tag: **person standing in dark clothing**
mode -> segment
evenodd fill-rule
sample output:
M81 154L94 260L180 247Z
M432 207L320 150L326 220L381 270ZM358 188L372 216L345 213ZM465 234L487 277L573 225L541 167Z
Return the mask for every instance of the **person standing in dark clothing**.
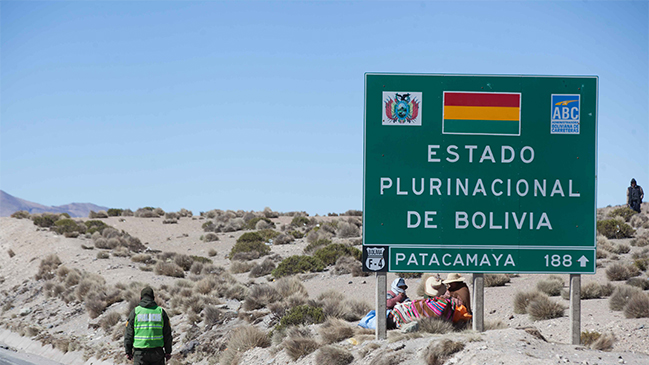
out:
M124 344L127 358L134 361L134 365L163 365L171 358L172 348L172 332L168 315L162 308L158 306L154 300L154 293L151 287L145 287L141 292L141 300L136 308L133 309L129 315L124 337Z
M627 206L640 214L642 201L644 195L643 189L637 184L635 179L633 178L630 183L631 186L627 188Z

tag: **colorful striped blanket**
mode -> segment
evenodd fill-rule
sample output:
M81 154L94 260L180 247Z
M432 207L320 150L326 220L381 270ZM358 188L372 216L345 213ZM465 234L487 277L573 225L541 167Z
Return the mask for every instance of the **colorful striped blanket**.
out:
M453 321L454 314L457 304L453 301L451 299L439 297L433 297L435 298L416 300L408 302L398 303L390 313L390 315L397 328L400 328L403 324L429 317L437 317L449 321Z

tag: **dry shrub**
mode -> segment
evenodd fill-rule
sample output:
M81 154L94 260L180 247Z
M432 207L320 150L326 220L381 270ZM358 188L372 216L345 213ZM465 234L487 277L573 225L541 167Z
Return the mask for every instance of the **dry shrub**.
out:
M213 257L217 255L217 251L214 249L210 249L208 252L208 256L211 257Z
M561 317L564 315L565 307L561 304L554 301L545 296L541 296L533 300L532 300L527 308L527 312L529 313L531 319L535 321L541 320L550 319Z
M630 221L630 225L633 227L637 228L642 227L645 223L649 222L649 217L643 214L636 214L631 217Z
M596 282L590 282L582 286L581 291L581 299L596 299L604 297L610 295L614 287L609 283L603 286Z
M649 318L649 297L643 293L635 293L628 302L624 308L624 314L626 318Z
M320 348L316 354L315 361L316 365L346 365L352 363L354 360L354 356L348 351L344 349L338 347L332 346L325 346Z
M590 332L586 331L581 333L582 343L592 349L603 351L610 351L613 347L616 340L615 336L611 333L602 335L596 332ZM585 340L591 342L589 343L582 342ZM583 335L586 333L586 336Z
M148 254L140 253L141 254L136 254L131 257L131 261L133 262L144 263L150 262L150 261L152 258L152 256Z
M169 262L158 262L155 267L154 270L157 275L161 275L173 277L184 278L184 272L182 268L175 263Z
M105 301L95 297L91 298L87 298L85 302L85 306L87 311L89 315L92 319L96 318L103 313L107 306Z
M202 263L195 261L190 268L189 272L195 275L200 275L203 270L204 266Z
M318 331L322 339L325 344L331 344L336 343L351 337L354 335L354 331L352 327L347 324L346 322L339 319L333 318L329 318L319 327Z
M448 333L453 331L453 326L451 322L443 320L439 318L435 317L429 317L423 318L419 321L419 331L425 332L433 334L443 334Z
M360 230L356 225L345 222L340 222L338 225L336 232L336 236L340 238L356 237L360 236Z
M619 281L626 280L630 278L639 274L639 270L634 266L624 265L620 263L615 263L605 271L607 276L610 281Z
M465 345L463 343L459 342L452 341L447 339L444 339L439 342L431 342L424 351L422 356L427 365L441 365L452 355L458 352L463 350Z
M204 308L203 312L204 316L204 323L206 328L210 328L215 325L222 323L223 319L223 311L216 307L209 305Z
M359 261L354 258L350 256L342 256L337 259L333 270L333 274L338 275L349 274L354 272L358 272L358 269L355 270L355 266L361 267L362 272L362 265Z
M290 234L280 234L273 242L273 244L278 245L283 245L288 244L294 241L296 239Z
M41 260L39 267L39 271L37 273L35 277L36 280L49 280L54 278L57 268L61 265L61 261L56 254L49 254L46 258Z
M596 259L603 259L608 257L608 255L606 251L598 247L596 251Z
M117 312L113 311L108 313L101 319L100 324L101 328L107 333L108 333L110 329L118 323L121 319L121 314Z
M580 335L580 343L585 346L590 347L596 340L600 338L601 334L601 333L594 331L582 331Z
M616 254L626 254L630 252L630 246L626 244L620 243L611 246L608 250L609 251Z
M550 296L556 296L560 295L563 288L563 283L557 280L551 279L542 280L537 283L537 289L542 292Z
M294 361L315 351L321 346L312 336L308 330L304 331L300 331L296 327L288 330L287 338L283 341L283 346L287 353Z
M254 278L260 277L262 276L269 275L276 267L276 266L272 259L266 258L262 263L254 265L250 271L249 277Z
M113 256L116 257L129 257L130 255L130 254L129 250L125 247L118 247L112 251Z
M487 287L492 287L505 286L505 284L511 282L510 277L504 274L485 274L484 277L484 286Z
M110 257L109 253L104 251L101 251L97 253L96 258L99 259L108 259Z
M183 271L189 271L191 267L194 262L193 258L187 255L183 254L177 254L174 258L174 263L183 269Z
M227 350L223 352L219 362L224 365L233 365L238 363L238 357L246 351L255 347L259 347L264 348L269 346L270 342L268 336L263 332L255 327L246 325L236 328L232 333L228 341Z
M285 298L290 296L294 294L299 294L305 297L308 297L308 293L304 285L300 280L300 279L294 276L284 277L278 280L275 287L280 296Z
M262 308L272 303L282 299L282 297L276 289L267 284L256 284L251 287L247 297L242 306L244 310L249 311Z
M260 253L257 251L253 251L251 252L238 252L231 256L231 260L246 261L258 259L260 257Z
M203 237L204 242L212 242L220 240L217 234L212 232L207 232Z
M628 302L630 301L634 294L643 292L639 288L626 285L619 285L614 291L611 296L609 300L609 309L616 311L622 311Z
M232 261L230 267L230 272L234 274L244 273L250 271L255 265L256 264L250 262L236 261Z
M632 240L631 241L631 245L634 246L640 247L644 247L649 245L649 231L646 231L641 235Z
M194 285L194 290L199 293L205 295L209 294L216 286L217 284L215 280L209 277L205 278L204 278L197 282L195 286Z
M627 280L626 284L632 286L638 287L643 290L648 290L649 288L649 281L648 279L635 277L628 280Z
M530 292L517 292L514 299L514 312L518 314L523 314L527 313L527 308L532 301L538 298L543 297L543 293L536 291L532 291Z
M365 316L369 311L373 309L371 305L365 301L361 301L353 299L344 301L343 307L347 309L346 310L343 317L346 321L355 321L359 320Z

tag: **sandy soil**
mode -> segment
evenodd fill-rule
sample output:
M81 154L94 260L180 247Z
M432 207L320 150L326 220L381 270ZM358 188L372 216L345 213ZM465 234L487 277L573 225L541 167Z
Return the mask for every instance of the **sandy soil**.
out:
M610 364L614 363L649 364L649 318L627 319L622 312L609 310L609 298L582 301L582 330L613 334L617 339L611 352L604 352L571 345L568 312L562 318L533 322L528 315L514 314L512 306L515 293L534 289L548 275L521 275L502 287L485 288L485 319L487 323L503 322L507 328L479 333L467 331L441 335L422 335L418 338L400 339L393 338L389 341L374 341L366 338L355 345L343 340L339 345L355 355L354 364L382 364L381 359L391 357L405 363L424 363L420 356L429 343L445 338L451 338L465 343L465 349L450 358L446 363L479 364L540 364L559 363ZM58 298L47 298L43 293L43 281L34 280L41 259L54 252L67 267L101 275L109 285L138 281L158 288L163 284L172 286L177 279L139 270L140 265L125 257L96 258L98 250L83 249L81 245L92 246L92 240L85 238L67 238L37 227L28 219L0 218L0 289L4 297L0 325L18 333L26 322L37 324L43 333L72 338L82 345L76 352L81 359L95 356L105 360L120 359L123 352L121 338L115 339L96 326L101 318L91 319L80 302L67 304ZM225 257L243 231L218 234L220 241L205 243L199 239L204 233L200 226L206 221L197 217L180 219L178 224L162 224L162 219L127 217L112 217L103 220L108 224L141 239L144 244L152 249L207 257L209 249L215 249L214 265L228 268L231 262ZM349 274L337 275L325 272L301 276L311 299L333 288L351 299L361 299L373 304L375 293L374 277L353 277ZM315 352L293 363L284 350L254 348L243 355L240 364L315 364ZM582 285L592 281L607 283L605 267L615 261L631 262L631 255L643 249L633 246L630 252L615 259L597 260L601 266L595 275L582 275ZM182 347L184 334L190 327L187 316L183 314L172 317L172 325L175 331L176 351ZM272 246L272 253L285 257L301 253L307 244L304 238L291 244ZM268 276L252 279L246 273L233 275L241 282L247 285L272 281ZM548 342L543 341L518 328L535 327ZM421 279L409 279L409 296L416 297L416 289ZM127 303L118 301L105 311L126 311ZM224 308L239 310L238 301L223 301ZM278 227L291 221L291 216L272 219ZM225 333L243 322L235 320L220 330ZM569 303L560 297L552 297L567 307ZM184 364L183 359L176 354L176 364ZM342 218L332 217L317 217L323 221ZM617 243L630 243L628 239L611 241ZM568 275L562 275L564 283L568 284ZM388 283L397 276L389 273ZM9 249L16 253L12 258L7 253ZM202 363L214 363L207 358ZM648 273L644 272L640 276L646 278ZM638 235L647 230L640 228ZM351 239L334 239L347 242ZM624 282L612 282L617 286Z

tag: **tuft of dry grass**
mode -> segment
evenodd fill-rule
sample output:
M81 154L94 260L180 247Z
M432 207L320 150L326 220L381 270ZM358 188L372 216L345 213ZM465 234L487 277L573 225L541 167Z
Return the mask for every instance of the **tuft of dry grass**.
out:
M649 279L634 277L635 278L630 278L626 283L627 285L634 286L638 287L643 290L648 290L649 288Z
M317 329L322 339L325 344L331 344L336 343L351 337L354 335L354 329L345 322L339 319L333 318L329 318Z
M308 330L300 330L296 328L292 328L288 330L287 338L283 342L283 346L289 356L296 362L300 357L305 356L317 350L321 346L312 336Z
M288 297L292 295L297 293L302 295L308 298L308 293L304 285L300 279L295 276L291 276L289 277L284 277L278 280L275 286L278 293L283 297Z
M542 280L537 283L537 289L542 292L550 296L556 296L560 295L563 288L563 282L553 279L548 279L546 280Z
M485 274L484 277L484 286L487 287L492 287L505 286L505 284L511 282L510 277L504 274ZM421 281L424 282L425 284L425 281Z
M161 275L173 277L181 278L185 277L183 269L175 263L171 262L163 262L161 261L156 264L154 271L157 275Z
M242 306L243 310L249 311L262 308L282 299L282 295L273 287L267 284L256 284L251 287L247 296Z
M254 278L263 276L271 274L271 273L276 267L276 266L272 259L266 258L262 263L255 265L254 266L250 271L249 277Z
M649 296L643 293L634 293L624 308L624 314L626 318L649 318Z
M561 304L554 301L545 296L541 296L531 301L527 308L527 312L529 313L531 319L535 321L541 320L550 319L561 317L564 315L565 307Z
M422 318L419 322L419 331L434 334L443 334L448 333L453 331L453 326L451 322L442 320L442 319L435 317L430 317L428 318Z
M230 267L230 272L234 274L236 274L248 272L255 266L255 264L250 262L238 261L237 262L236 260L231 262Z
M208 256L211 257L213 257L217 255L217 251L214 249L210 249L208 252Z
M191 267L194 262L194 259L188 255L182 254L176 254L173 260L175 264L182 268L183 271L189 271Z
M217 324L222 323L224 317L222 309L209 305L203 309L204 320L205 328L210 328Z
M112 311L108 313L101 319L100 324L101 328L107 333L121 320L121 314L117 312L113 311Z
M373 309L373 308L367 301L351 299L344 302L344 308L346 308L343 318L347 321L357 321L364 317L369 311Z
M236 328L233 332L228 341L227 350L223 352L219 362L223 365L233 365L238 363L238 357L246 351L255 347L259 347L264 348L269 346L270 342L267 334L255 327L247 325Z
M85 302L85 306L87 311L89 315L92 319L96 318L103 313L107 306L106 302L96 297L91 298L87 298Z
M354 356L348 351L339 347L333 346L324 346L318 350L316 355L315 360L316 365L346 365L352 363L354 360Z
M587 346L593 349L603 351L610 351L613 347L616 340L615 336L611 333L597 336L597 338L593 340L594 341Z
M458 342L446 339L436 342L434 341L430 343L424 351L422 355L423 360L425 361L427 365L441 365L452 355L458 352L463 350L465 346L463 342Z
M139 253L141 254L136 254L131 257L131 261L134 262L143 263L147 263L151 261L152 257L151 255L143 253Z
M38 280L49 280L54 278L57 268L61 265L61 261L56 254L49 254L45 259L41 260L38 271L35 277L37 281Z
M590 282L582 286L581 291L581 299L585 300L588 299L596 299L608 296L610 296L614 288L609 282L605 285L601 285L596 282ZM568 299L567 294L563 299Z
M532 291L530 292L517 292L514 299L514 312L518 314L523 314L527 313L527 308L532 301L538 298L543 297L542 293L538 291Z
M640 293L642 292L639 288L626 285L619 285L613 292L609 300L609 309L616 311L622 311L627 304L636 293Z
M630 266L619 263L615 263L605 271L607 276L610 281L619 281L626 280L630 278L639 274L639 270L634 266Z

